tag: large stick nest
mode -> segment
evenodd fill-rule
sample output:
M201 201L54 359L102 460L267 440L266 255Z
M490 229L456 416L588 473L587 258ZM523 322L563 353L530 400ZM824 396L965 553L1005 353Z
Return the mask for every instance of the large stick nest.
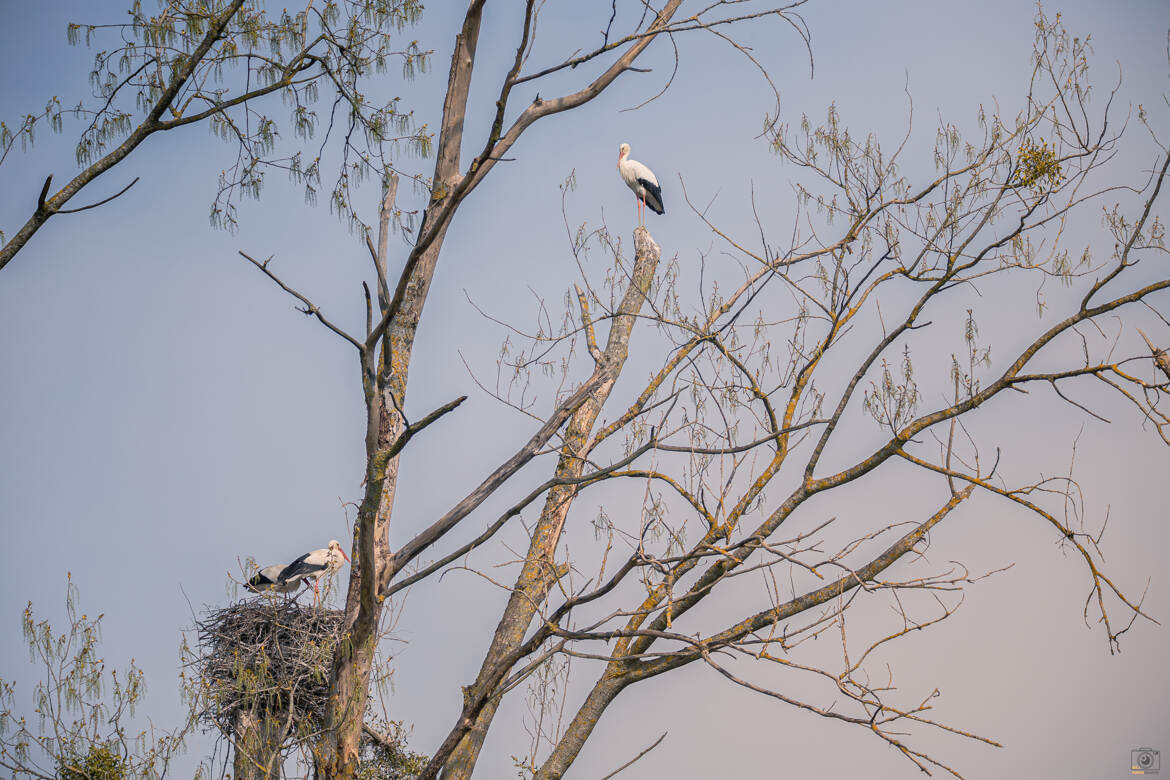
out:
M279 717L303 726L321 722L325 710L333 652L339 640L344 611L305 607L285 598L262 596L208 611L202 620L197 620L198 646L192 663L202 682L206 700L201 719L225 733L234 733L241 711Z

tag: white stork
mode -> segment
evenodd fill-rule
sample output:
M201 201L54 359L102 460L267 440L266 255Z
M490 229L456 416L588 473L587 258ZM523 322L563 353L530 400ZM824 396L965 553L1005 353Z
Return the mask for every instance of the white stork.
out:
M348 562L348 557L337 540L331 540L327 548L314 550L301 556L285 567L277 576L277 580L282 584L301 579L307 581L311 578L314 590L314 606L319 598L318 580L325 575L334 573L342 567L342 559Z
M628 143L621 143L619 150L619 155L617 168L622 178L638 199L638 213L640 226L644 224L644 209L647 205L653 211L660 215L664 213L661 189L653 172L645 165L637 161L629 159L630 147Z
M253 593L270 592L285 594L296 592L306 582L302 580L281 581L280 574L287 566L279 564L265 567L257 572L244 586Z

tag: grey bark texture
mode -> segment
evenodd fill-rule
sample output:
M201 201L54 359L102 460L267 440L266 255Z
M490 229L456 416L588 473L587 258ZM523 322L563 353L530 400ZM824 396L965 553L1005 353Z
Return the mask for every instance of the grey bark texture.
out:
M493 690L508 670L499 668L523 642L531 622L565 569L556 563L555 555L568 513L578 490L577 485L558 485L549 491L540 517L531 537L529 550L508 602L470 693L470 698L487 697L486 702L468 733L462 739L443 769L443 780L460 780L470 777L500 700ZM662 251L643 226L634 232L635 260L630 281L612 320L605 349L596 358L592 379L595 388L570 418L555 475L559 479L572 479L582 476L590 447L593 427L627 359L633 327L650 290ZM588 310L582 306L582 318ZM591 331L591 324L582 323Z
M287 713L272 713L259 708L241 710L237 715L234 738L233 780L278 780L281 776L281 760L280 753L288 722Z
M358 348L362 356L363 383L367 407L367 460L366 489L354 535L351 577L346 606L348 629L334 659L325 733L315 755L318 774L326 778L352 778L357 766L361 731L383 600L393 577L470 512L530 459L605 381L609 373L599 370L575 395L560 405L537 436L452 511L392 554L388 540L389 523L398 471L398 452L395 442L408 433L401 412L405 405L407 379L415 336L446 232L460 204L531 124L546 116L579 107L593 99L625 72L668 22L683 0L669 0L647 29L608 69L578 92L530 104L506 131L502 131L508 93L516 78L525 48L523 41L501 92L492 129L482 150L463 173L460 158L465 118L485 0L471 0L454 46L438 141L432 196L419 229L417 244L408 256L389 305L379 294L381 317ZM435 756L448 757L456 743L446 741ZM374 258L379 271L387 266L379 245ZM525 40L535 1L527 1ZM461 722L452 733L461 738L468 725Z

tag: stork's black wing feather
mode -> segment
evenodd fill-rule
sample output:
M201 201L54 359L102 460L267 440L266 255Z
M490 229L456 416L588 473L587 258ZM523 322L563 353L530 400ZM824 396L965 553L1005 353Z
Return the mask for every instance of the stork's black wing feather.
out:
M278 584L272 580L261 572L259 572L246 582L246 587L253 592L259 592L272 586Z
M288 594L294 592L302 586L299 580L285 581L279 578L280 573L286 568L278 565L272 565L260 569L252 578L248 580L245 586L248 590L256 593L273 592Z
M313 575L326 569L326 565L307 563L307 559L311 553L306 553L291 563L282 570L279 576L280 582L285 582L299 578Z
M643 178L639 178L637 181L644 189L646 193L645 203L650 209L658 214L664 214L664 207L662 199L662 194L659 185Z

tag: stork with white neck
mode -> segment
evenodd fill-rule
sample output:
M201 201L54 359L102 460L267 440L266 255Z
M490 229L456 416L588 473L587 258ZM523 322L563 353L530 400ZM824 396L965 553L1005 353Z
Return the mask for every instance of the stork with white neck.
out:
M337 571L344 565L342 561L350 561L337 540L331 540L326 548L314 550L301 556L284 568L277 577L279 582L286 583L300 579L307 581L312 580L314 592L314 606L319 601L319 588L318 583L321 577L331 574Z
M653 211L658 214L664 214L664 209L661 190L657 179L652 171L645 165L637 161L629 159L630 147L628 143L622 143L619 149L618 170L622 178L638 199L638 214L640 226L644 224L644 208L648 206Z

